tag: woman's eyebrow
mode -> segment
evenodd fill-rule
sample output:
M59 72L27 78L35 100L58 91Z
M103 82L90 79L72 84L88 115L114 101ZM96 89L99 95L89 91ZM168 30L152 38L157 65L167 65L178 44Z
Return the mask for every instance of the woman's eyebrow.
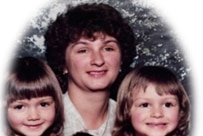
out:
M78 41L74 43L72 43L68 46L70 46L70 48L74 48L75 46L79 44L88 45L88 43L84 41Z
M118 44L118 41L113 39L109 39L109 40L104 41L104 43L111 43L112 42Z

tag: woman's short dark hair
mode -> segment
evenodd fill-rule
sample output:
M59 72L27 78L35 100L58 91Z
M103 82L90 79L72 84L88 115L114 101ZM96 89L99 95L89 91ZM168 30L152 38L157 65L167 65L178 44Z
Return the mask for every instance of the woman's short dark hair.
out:
M121 68L124 70L129 67L132 62L133 58L135 55L135 43L134 34L131 28L127 22L118 11L114 8L106 4L101 4L94 3L90 4L85 4L79 5L75 7L69 7L66 13L59 15L55 21L51 22L45 34L45 41L46 51L45 55L49 65L50 65L56 74L58 79L61 84L63 92L67 90L67 79L64 79L63 74L63 69L65 65L65 52L68 45L77 41L80 37L93 38L95 33L101 33L106 34L113 37L117 39L122 55L122 64Z

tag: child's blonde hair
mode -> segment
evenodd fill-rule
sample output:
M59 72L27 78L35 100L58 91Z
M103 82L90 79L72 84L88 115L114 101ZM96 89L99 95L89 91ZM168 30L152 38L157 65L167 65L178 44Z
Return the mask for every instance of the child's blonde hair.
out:
M144 66L135 69L128 74L127 75L122 82L119 88L118 93L117 100L116 119L112 134L114 136L135 136L134 131L135 133L135 131L131 123L130 109L131 109L133 101L132 98L132 90L136 90L138 93L140 89L145 91L148 85L151 84L155 85L157 92L159 95L166 94L171 94L177 96L177 97L179 101L180 113L180 117L179 122L177 127L174 131L169 134L171 136L187 136L189 132L190 116L190 101L188 96L185 90L182 85L173 72L166 68L157 66Z
M57 136L61 134L63 129L64 115L64 109L62 97L62 92L58 82L54 74L49 66L44 62L36 58L30 57L26 57L22 58L16 59L8 77L4 94L4 98L3 98L6 103L5 105L5 109L6 109L9 104L17 100L24 99L28 99L46 96L52 96L55 102L55 113L56 111L55 119L52 126L51 126L44 132L43 136L47 136L53 133L57 134ZM10 126L6 118L7 130L9 136L10 136L15 134L16 132ZM6 110L5 111L5 116L8 116L7 115Z

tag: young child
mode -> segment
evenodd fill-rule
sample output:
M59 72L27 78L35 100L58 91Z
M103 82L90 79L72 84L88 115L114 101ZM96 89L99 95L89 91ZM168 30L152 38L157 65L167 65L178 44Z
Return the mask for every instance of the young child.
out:
M135 69L126 76L122 82L118 92L117 100L116 119L114 128L112 134L114 136L186 136L189 134L190 114L190 100L183 87L174 74L168 69L163 67L155 66L144 66L139 68Z
M32 57L25 57L23 58L17 59L14 63L13 67L11 69L10 74L7 81L4 96L4 100L6 103L5 107L6 125L6 130L7 136L52 136L60 136L63 129L64 115L63 105L62 94L59 84L54 74L48 65L44 62Z

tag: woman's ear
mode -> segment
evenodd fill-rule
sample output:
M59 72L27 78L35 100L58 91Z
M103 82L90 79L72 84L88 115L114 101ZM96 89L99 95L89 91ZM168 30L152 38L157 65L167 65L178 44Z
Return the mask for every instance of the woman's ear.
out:
M69 74L68 73L68 69L67 68L63 68L63 75Z
M122 70L122 66L123 62L121 61L120 65L120 69L119 72L123 71Z

